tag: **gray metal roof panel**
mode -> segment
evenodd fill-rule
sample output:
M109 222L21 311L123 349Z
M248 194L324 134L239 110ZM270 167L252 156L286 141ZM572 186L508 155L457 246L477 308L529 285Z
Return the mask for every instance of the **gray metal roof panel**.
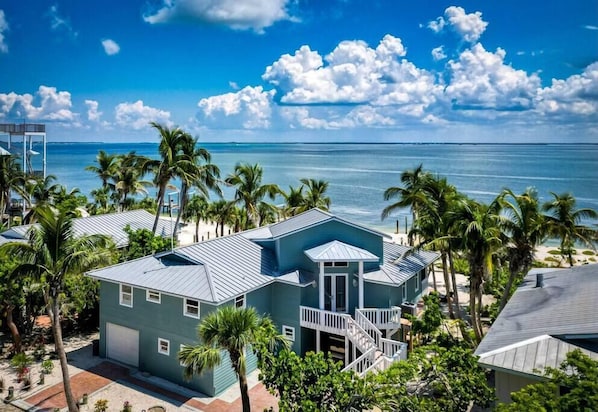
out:
M598 353L590 351L586 349L558 338L547 335L541 335L536 337L515 343L490 352L481 354L479 361L483 365L500 369L512 370L522 373L534 375L542 375L546 367L558 368L562 362L566 359L566 354L572 350L579 349L593 359L598 359Z
M305 253L313 262L328 261L346 261L350 262L359 261L376 261L380 260L377 256L368 251L337 240L335 240L324 244L305 251Z
M73 229L75 236L102 234L111 237L118 248L128 245L128 236L123 230L128 224L133 230L142 229L152 230L155 216L143 209L135 210L118 213L104 214L73 219ZM6 237L26 239L28 230L34 225L24 225L14 227L1 234ZM165 237L170 237L172 230L172 222L168 219L159 218L156 234Z
M279 237L288 234L315 224L330 220L334 217L332 215L319 209L311 209L307 211L278 223L273 224L269 226L271 232L273 237Z
M476 350L476 354L483 354L519 342L545 334L554 336L563 335L590 334L598 334L598 317L596 313L596 303L598 299L598 264L592 264L556 271L547 270L544 274L544 287L535 288L537 271L529 273L511 298L490 329Z

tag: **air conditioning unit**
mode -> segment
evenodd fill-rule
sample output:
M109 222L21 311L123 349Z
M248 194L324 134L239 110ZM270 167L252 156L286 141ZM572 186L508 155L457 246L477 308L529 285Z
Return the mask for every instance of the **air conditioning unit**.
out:
M401 304L401 310L402 316L403 316L407 314L414 316L416 316L417 312L417 305L414 303L408 302L404 302L406 303Z

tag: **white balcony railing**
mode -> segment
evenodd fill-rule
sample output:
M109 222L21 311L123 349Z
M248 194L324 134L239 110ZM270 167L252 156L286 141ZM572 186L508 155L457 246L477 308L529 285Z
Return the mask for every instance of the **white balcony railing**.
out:
M390 308L370 308L356 309L356 311L361 313L373 324L379 329L399 329L401 325L400 323L401 317L401 307L392 307Z

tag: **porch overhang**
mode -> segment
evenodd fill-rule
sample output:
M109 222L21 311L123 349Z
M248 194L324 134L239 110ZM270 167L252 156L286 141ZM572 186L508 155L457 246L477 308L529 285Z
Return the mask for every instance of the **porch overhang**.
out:
M375 262L379 261L379 257L364 249L336 240L335 240L310 249L309 249L304 252L313 262Z

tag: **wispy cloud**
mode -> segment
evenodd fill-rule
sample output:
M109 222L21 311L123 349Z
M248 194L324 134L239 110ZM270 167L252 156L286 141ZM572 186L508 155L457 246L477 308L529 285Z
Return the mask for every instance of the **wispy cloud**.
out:
M5 36L4 34L9 28L8 22L6 21L5 14L3 10L0 10L0 52L4 53L8 53L8 46L5 41Z
M114 41L110 39L105 39L101 42L105 52L108 55L114 55L119 53L120 51L120 46Z
M70 36L74 38L78 37L78 32L74 30L69 20L59 14L58 7L57 5L52 5L49 10L48 13L52 30L57 31L62 31L66 33Z
M598 26L590 25L585 25L582 27L588 30L598 30Z

